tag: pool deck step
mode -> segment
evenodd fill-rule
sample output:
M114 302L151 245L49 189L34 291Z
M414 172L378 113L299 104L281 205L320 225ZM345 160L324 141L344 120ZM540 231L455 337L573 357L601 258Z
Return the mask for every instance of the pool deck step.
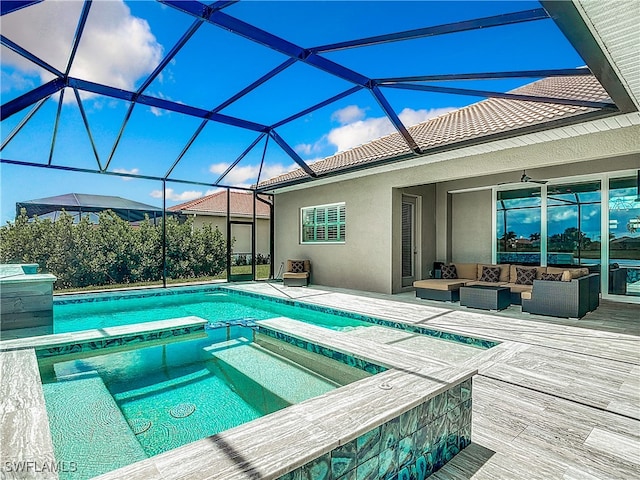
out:
M238 378L237 371L290 404L298 403L312 397L318 396L334 389L339 385L319 375L244 338L241 338L220 343L206 349L216 360L217 366L233 380Z
M70 473L69 478L90 478L106 472L147 458L142 448L97 371L90 371L58 378L58 382L42 385L52 426L51 431L56 447L56 461L61 462L76 462L77 471Z
M429 358L418 353L405 350L399 356L399 350L394 346L381 343L360 337L356 343L346 332L335 331L284 317L258 321L257 324L276 331L295 337L309 341L315 344L347 354L387 368L397 368L409 371L415 370L417 365L421 367L432 368L436 370L449 366L449 363L433 358Z
M129 325L86 330L82 331L0 341L0 351L6 351L30 348L35 349L39 357L43 357L62 354L76 353L110 347L115 347L144 341L165 339L195 332L203 332L207 320L194 316L184 317Z

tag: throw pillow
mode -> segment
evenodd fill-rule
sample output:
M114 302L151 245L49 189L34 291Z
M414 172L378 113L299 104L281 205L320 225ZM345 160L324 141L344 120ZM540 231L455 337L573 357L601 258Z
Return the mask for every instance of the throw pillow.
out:
M542 273L541 276L541 280L546 281L561 281L562 279L562 273Z
M304 271L304 261L292 261L291 264L291 272L294 273L303 273Z
M533 268L520 268L516 267L516 284L527 285L533 285L533 281L535 280L537 271Z
M441 278L444 279L456 279L458 278L457 271L455 265L442 265L441 268Z
M500 267L492 267L482 266L482 274L479 281L484 282L496 283L499 282L500 274Z

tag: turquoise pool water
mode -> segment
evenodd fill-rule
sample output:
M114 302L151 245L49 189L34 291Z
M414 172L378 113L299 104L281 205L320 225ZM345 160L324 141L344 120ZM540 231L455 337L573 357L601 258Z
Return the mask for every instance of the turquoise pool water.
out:
M86 479L234 427L369 375L361 370L255 333L245 326L208 330L201 338L120 352L89 356L72 360L40 359L40 368L56 459L60 462L73 462L77 470L61 473L61 479Z
M57 300L54 306L54 333L59 333L124 325L189 316L197 316L212 322L246 319L260 320L283 316L315 324L324 327L339 330L372 325L367 322L317 311L303 309L293 306L253 297L241 295L221 289L189 293L140 297L134 296L120 298L116 300L73 303L61 303L65 299Z

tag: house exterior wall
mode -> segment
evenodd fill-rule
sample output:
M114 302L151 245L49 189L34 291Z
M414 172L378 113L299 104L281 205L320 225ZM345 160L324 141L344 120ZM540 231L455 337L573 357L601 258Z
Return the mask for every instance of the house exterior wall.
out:
M391 223L392 211L391 190L384 178L377 176L364 178L356 182L351 181L334 183L275 196L275 246L276 272L280 265L288 259L309 259L311 263L311 274L310 279L312 283L346 288L355 287L363 290L385 292L391 291ZM300 208L339 202L345 202L346 214L346 242L339 244L300 244Z
M270 251L270 244L269 240L270 234L270 220L261 218L256 218L256 252L264 255L268 255ZM223 234L223 238L227 238L227 224L226 217L207 215L195 215L194 222L194 228L200 228L206 224L211 224L214 229L217 227ZM236 239L234 246L234 251L238 253L247 253L251 252L251 244L250 229L247 228L247 235L235 235ZM232 215L231 220L234 221L251 222L252 218L240 217L233 217Z
M483 256L479 260L490 261L493 234L491 230L491 194L486 192L454 199L450 191L518 181L522 168L533 178L551 178L640 168L640 125L568 138L443 161L376 173L376 169L363 172L358 177L341 180L337 177L275 192L275 245L276 267L288 258L309 258L312 262L312 283L386 293L395 293L401 291L401 274L400 237L402 192L418 191L423 187L423 206L422 273L425 278L433 260L469 259L477 254ZM300 207L346 201L347 240L344 245L300 245ZM456 238L464 232L464 222L473 221L473 246L469 243L472 239ZM424 233L435 223L434 231Z

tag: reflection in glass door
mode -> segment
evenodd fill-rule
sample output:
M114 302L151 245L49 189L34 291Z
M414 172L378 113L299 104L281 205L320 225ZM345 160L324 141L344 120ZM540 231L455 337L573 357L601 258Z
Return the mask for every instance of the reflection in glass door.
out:
M599 265L601 253L601 203L600 180L582 183L549 185L547 189L547 265Z
M640 170L637 177L632 176L610 180L609 191L609 252L609 294L631 296L640 296Z

